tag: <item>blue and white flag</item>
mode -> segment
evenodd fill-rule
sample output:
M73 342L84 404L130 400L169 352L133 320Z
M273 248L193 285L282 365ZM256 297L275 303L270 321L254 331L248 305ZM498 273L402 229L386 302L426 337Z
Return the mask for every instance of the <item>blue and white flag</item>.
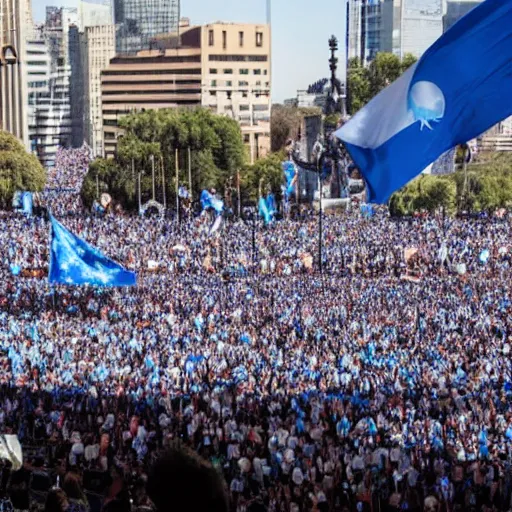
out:
M203 190L201 194L200 200L203 211L209 209L213 209L217 214L221 214L224 208L224 204L222 200L218 199L215 195L211 194L208 190Z
M407 70L402 76L373 99L335 134L343 142L367 181L369 201L384 203L396 191L421 172L447 150L472 139L512 114L512 96L508 93L512 82L512 0L486 0L465 16L433 44L416 64Z
M51 239L49 276L49 282L72 285L121 286L131 286L136 285L136 274L126 270L120 265L107 258L96 249L69 231L52 216L51 221L52 234Z

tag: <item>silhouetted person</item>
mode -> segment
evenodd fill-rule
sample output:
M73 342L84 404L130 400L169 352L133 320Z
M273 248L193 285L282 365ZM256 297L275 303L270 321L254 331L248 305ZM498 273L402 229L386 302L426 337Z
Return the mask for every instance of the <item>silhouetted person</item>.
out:
M203 512L229 512L229 501L227 487L221 474L209 463L200 457L194 452L180 443L175 444L155 462L148 475L147 490L148 495L153 502L158 512L181 510Z

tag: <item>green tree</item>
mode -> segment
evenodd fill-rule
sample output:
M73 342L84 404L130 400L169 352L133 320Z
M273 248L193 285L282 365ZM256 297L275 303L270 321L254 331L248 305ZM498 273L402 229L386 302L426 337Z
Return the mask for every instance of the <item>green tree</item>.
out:
M401 62L398 56L391 53L382 52L377 54L375 58L368 67L364 67L358 58L351 59L348 64L347 74L348 92L347 102L349 114L353 115L361 108L386 87L396 80L407 69L416 62L416 58L410 54L406 54Z
M149 198L152 185L152 164L151 155L155 156L155 172L158 200L162 194L162 163L164 168L166 196L169 200L175 193L176 150L178 150L179 183L188 182L188 148L191 150L193 193L196 198L202 187L206 185L223 189L229 177L235 175L236 171L244 166L246 159L240 127L235 120L213 114L209 109L173 109L151 110L132 114L122 119L120 123L125 133L119 140L115 164L116 177L110 180L107 187L112 196L129 208L134 208L138 202L133 199L134 179L141 172L142 177L141 182L142 198ZM84 189L84 193L90 200L90 191ZM93 165L90 180L95 178ZM136 170L132 173L132 165Z
M282 163L285 158L284 152L270 153L266 158L261 159L257 161L252 165L248 166L243 170L242 179L243 194L249 201L254 202L258 200L260 181L264 189L264 194L269 187L271 191L278 196L281 194L281 186L283 182L283 176Z
M17 191L41 191L44 187L46 178L44 169L36 157L36 156L27 153L21 142L12 135L6 132L0 131L0 207L4 209L10 207L14 193Z
M347 108L350 115L354 114L364 106L370 100L370 82L368 69L365 68L357 58L349 60L347 72L347 83L348 87L347 94Z
M303 119L310 116L318 116L322 113L320 108L304 108L290 107L278 104L272 106L271 123L271 151L276 152L281 151L285 146L289 139L297 139Z

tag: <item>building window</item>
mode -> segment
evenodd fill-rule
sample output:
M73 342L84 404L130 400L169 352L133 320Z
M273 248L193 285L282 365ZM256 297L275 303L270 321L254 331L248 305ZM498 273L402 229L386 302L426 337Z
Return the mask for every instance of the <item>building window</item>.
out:
M223 49L225 50L227 47L227 33L228 32L224 31L222 33L222 39Z
M245 32L241 31L239 33L239 46L242 47L244 46L244 33Z
M224 74L233 74L233 70L231 69L224 69Z
M211 87L217 87L217 82L216 80L212 80L211 83Z
M258 47L262 47L263 45L263 33L261 32L256 32L256 46Z
M243 75L247 75L249 74L249 70L247 69L240 69L240 74Z
M216 96L216 91L210 91L210 96Z
M268 71L266 68L264 71L264 75L268 75Z
M249 111L249 105L240 105L240 111Z
M228 87L232 87L232 81L226 81L226 86Z
M212 69L208 70L210 71L210 74L217 74L217 69L210 68Z
M249 85L247 81L239 81L238 83L239 87L248 87L248 85Z
M261 75L261 69L254 69L253 72L254 75Z
M244 134L244 144L249 144L250 142L250 134Z
M214 31L215 30L211 29L209 31L209 46L214 46Z
M247 98L248 97L248 93L244 91L243 93L242 91L242 96L243 98Z
M256 81L255 84L257 86L261 86L261 81Z
M232 96L232 92L231 91L227 91L227 99L230 100L231 100Z

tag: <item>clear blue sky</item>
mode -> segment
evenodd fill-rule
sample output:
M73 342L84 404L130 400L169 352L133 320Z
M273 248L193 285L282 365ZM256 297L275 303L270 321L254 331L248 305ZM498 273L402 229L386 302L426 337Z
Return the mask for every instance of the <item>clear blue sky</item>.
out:
M296 95L296 90L305 88L310 84L321 78L329 76L328 52L328 39L333 34L337 36L340 44L339 58L341 67L343 67L346 15L346 0L272 0L273 62L273 102L279 102ZM194 25L213 21L262 22L266 21L266 0L181 0L182 16L189 17ZM44 20L44 12L47 5L68 6L77 6L78 0L32 0L35 21ZM345 70L341 69L338 75L342 76Z

